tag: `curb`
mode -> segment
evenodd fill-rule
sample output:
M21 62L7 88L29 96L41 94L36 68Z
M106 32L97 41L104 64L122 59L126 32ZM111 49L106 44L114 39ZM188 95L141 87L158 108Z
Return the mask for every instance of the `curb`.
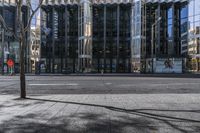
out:
M106 73L104 74L26 74L26 76L81 76L85 77L83 76L97 77L101 76L106 77L156 77L171 78L200 78L200 74L121 74L117 73L113 74ZM8 75L0 75L1 76L10 76ZM19 76L19 74L15 74L17 75L13 75L15 76Z

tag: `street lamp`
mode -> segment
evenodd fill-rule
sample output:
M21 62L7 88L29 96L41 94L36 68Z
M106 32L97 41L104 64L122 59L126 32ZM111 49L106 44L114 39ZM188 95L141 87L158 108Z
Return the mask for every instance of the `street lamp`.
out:
M152 74L154 71L154 64L153 66L154 62L154 25L155 27L157 23L161 21L162 18L160 17L155 21L156 22L152 24L151 29L151 37L152 35L151 44L151 51L152 65ZM155 50L156 52L156 48L155 46Z

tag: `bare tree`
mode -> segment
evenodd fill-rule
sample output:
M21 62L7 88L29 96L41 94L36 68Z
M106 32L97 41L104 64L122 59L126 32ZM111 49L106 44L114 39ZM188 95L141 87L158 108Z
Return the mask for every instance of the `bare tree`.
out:
M15 39L19 42L20 58L20 82L21 98L26 98L26 87L25 70L25 64L24 59L25 61L26 42L26 33L30 30L31 22L33 18L36 13L40 8L43 2L43 0L37 0L38 4L36 8L33 8L31 1L32 0L16 0L16 22L17 30L15 31L7 25L1 14L0 17L0 22L3 27L5 30L10 32L14 35ZM26 26L23 21L22 14L22 7L24 6L24 2L26 7L27 6L30 12L30 15L27 21L27 22Z

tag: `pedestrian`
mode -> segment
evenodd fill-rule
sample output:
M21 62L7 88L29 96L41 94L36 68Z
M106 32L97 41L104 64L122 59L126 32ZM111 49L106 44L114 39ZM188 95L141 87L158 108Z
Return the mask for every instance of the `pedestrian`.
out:
M104 73L103 68L101 71L102 76Z

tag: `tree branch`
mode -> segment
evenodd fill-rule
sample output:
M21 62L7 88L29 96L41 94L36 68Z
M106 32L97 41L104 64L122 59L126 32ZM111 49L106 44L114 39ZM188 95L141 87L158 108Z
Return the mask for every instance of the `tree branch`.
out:
M29 7L32 13L33 12L34 12L31 2L31 0L27 0L27 4Z
M31 24L31 22L35 14L40 8L44 0L40 0L40 2L36 9L32 11L32 12L29 19L28 18L28 23L24 30L26 33L29 29Z
M12 28L8 27L8 26L5 21L3 17L2 16L1 14L0 17L0 22L3 27L6 31L11 32L16 40L20 40L19 39Z
M9 27L8 26L5 21L5 20L0 13L0 22L4 29L9 31L12 32L13 32L13 29Z
M19 3L19 0L15 0L16 5L20 4Z

